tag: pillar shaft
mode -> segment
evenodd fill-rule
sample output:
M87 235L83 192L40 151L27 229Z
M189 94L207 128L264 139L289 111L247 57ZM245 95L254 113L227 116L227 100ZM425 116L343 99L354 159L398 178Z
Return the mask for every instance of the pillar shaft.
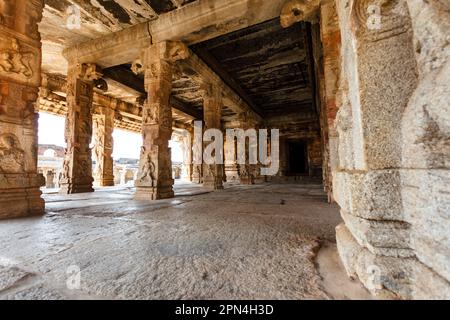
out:
M92 109L94 80L99 79L102 75L96 65L92 64L78 64L70 61L67 80L67 98L68 112L66 118L65 129L66 151L62 174L60 193L65 194L81 193L94 191L92 185L93 181L92 174L92 156L90 147L90 143L92 138Z
M192 181L193 165L192 143L193 130L192 130L184 132L186 133L182 138L182 142L181 140L182 145L183 155L183 160L182 179L189 181Z
M96 163L94 174L94 180L97 185L102 186L114 186L113 161L112 155L114 142L113 143L114 117L115 110L107 107L101 107L97 109L99 112L93 116L93 121L95 137L94 156Z
M203 96L204 102L203 106L204 112L205 130L212 129L217 129L222 131L221 127L221 117L222 103L221 94L218 88L210 85L206 85L203 91ZM209 164L204 163L203 168L204 169L203 176L203 185L208 188L211 188L216 190L223 189L223 163Z
M232 140L226 139L224 147L225 161L225 174L228 182L238 182L239 180L239 166L237 163L236 152L237 148L235 139Z
M141 149L140 166L138 177L136 181L136 199L156 200L174 197L173 186L171 155L169 144L172 133L172 110L169 102L172 86L173 64L178 60L187 57L187 48L180 43L172 42L163 42L154 45L147 49L144 55L145 81L145 85L148 95L147 100L143 108L143 122L142 126L143 140L143 145Z
M249 157L249 151L250 147L248 139L246 139L245 146L245 164L239 164L239 180L241 184L250 185L255 184L255 169L256 165L250 164ZM252 129L256 129L256 125L255 120L251 118L249 114L245 113L239 114L239 128L245 130ZM237 153L237 148L236 151Z
M203 137L203 131L199 137L195 137L195 130L191 136L191 141L193 157L192 173L192 182L198 184L202 184L203 182L203 165L201 164L203 160L203 153L202 155L203 150L199 150L203 147L201 143L196 145L195 141L202 141ZM193 158L198 156L198 160L197 158Z
M0 64L0 219L42 214L44 213L44 202L41 198L40 187L45 185L45 179L37 170L37 154L38 144L37 139L38 115L35 111L35 105L38 95L38 88L41 82L41 44L38 23L42 18L43 1L37 0L18 0L6 2L1 13L3 18L0 22L0 54L2 58Z

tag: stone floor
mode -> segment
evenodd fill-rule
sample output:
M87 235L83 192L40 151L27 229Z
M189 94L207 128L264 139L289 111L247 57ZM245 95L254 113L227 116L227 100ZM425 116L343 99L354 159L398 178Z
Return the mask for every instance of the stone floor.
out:
M176 195L174 199L155 202L140 202L132 200L133 188L101 188L94 193L65 196L46 194L47 214L43 217L4 221L0 221L0 299L325 299L370 298L364 289L346 277L336 253L334 228L340 221L337 206L326 204L326 197L320 185L303 183L267 184L252 186L227 185L225 190L209 193L197 185L178 183L175 187ZM80 288L73 290L77 277L70 273L71 268L80 269Z

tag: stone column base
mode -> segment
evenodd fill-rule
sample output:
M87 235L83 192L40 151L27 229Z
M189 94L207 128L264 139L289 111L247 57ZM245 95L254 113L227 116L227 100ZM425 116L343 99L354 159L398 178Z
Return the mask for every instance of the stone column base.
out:
M159 200L173 198L175 195L172 186L168 186L164 187L137 187L136 190L135 197L134 195L135 200Z
M222 179L220 182L215 180L206 180L203 182L203 186L208 189L219 190L223 190L224 188Z
M0 201L0 219L7 219L43 215L45 212L45 203L41 196L40 187L45 185L45 180L42 175L34 174L27 175L21 174L1 174L0 177Z
M366 288L373 294L379 298L384 299L450 299L450 284L438 274L426 266L414 257L402 257L388 256L374 253L365 247L360 245L347 228L345 224L341 223L336 229L337 246L340 258L349 277L355 279L359 279Z
M254 185L255 183L254 177L250 175L246 176L240 176L240 183L244 185Z
M115 185L114 180L114 178L111 178L107 179L103 179L97 182L98 186L103 187L113 186Z
M199 184L203 183L202 170L202 166L200 165L194 165L193 169L192 178L192 182L198 184Z
M225 168L225 173L227 180L227 182L238 182L240 181L239 174L239 169L238 165L226 165Z
M91 184L79 185L81 184L64 183L63 185L62 183L59 193L62 194L69 194L86 193L90 193L94 192L94 190Z

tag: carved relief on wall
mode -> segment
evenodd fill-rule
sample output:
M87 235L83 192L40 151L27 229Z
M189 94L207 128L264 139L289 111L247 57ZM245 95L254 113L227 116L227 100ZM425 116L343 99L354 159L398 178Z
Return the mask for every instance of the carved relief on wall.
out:
M0 24L10 27L13 25L14 21L14 9L15 1L17 0L0 0Z
M0 116L14 119L14 122L18 122L28 125L32 124L35 120L35 102L37 98L37 89L12 83L0 83Z
M157 103L149 103L148 105L143 108L143 123L144 125L149 124L156 124L158 119L157 118L158 108L159 110L160 105Z
M17 137L9 132L4 134L0 135L0 173L19 173L23 172L24 168L24 150L20 148L20 143Z
M29 0L31 1L27 1L27 6L26 10L28 17L26 27L26 34L32 38L38 40L40 39L40 35L38 27L38 23L42 20L42 13L43 1L41 0Z
M38 86L40 83L40 77L39 70L40 60L39 49L20 42L13 37L5 34L0 34L0 78L7 80L11 80L23 84Z
M66 159L63 163L63 167L60 178L60 182L65 181L70 178L70 161Z
M360 0L358 1L353 1L352 16L352 26L358 36L363 37L370 41L376 41L392 37L405 32L411 29L411 26L409 14L406 2L401 0Z

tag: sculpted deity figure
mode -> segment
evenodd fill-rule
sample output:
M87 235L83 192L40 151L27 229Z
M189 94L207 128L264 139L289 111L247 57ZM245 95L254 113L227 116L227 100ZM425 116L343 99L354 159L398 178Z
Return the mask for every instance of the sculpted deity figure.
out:
M18 139L15 135L11 134L4 134L0 136L0 172L5 173L18 173L22 171L24 166L24 150L20 149L20 144Z
M21 74L30 79L33 75L32 69L30 65L31 61L34 57L34 54L30 52L22 52L19 44L17 39L12 39L9 48L0 50L0 68L3 72Z
M143 182L151 181L152 185L155 179L155 177L154 176L156 167L152 160L150 154L149 155L148 153L147 158L140 171L141 171L139 178L140 181Z

